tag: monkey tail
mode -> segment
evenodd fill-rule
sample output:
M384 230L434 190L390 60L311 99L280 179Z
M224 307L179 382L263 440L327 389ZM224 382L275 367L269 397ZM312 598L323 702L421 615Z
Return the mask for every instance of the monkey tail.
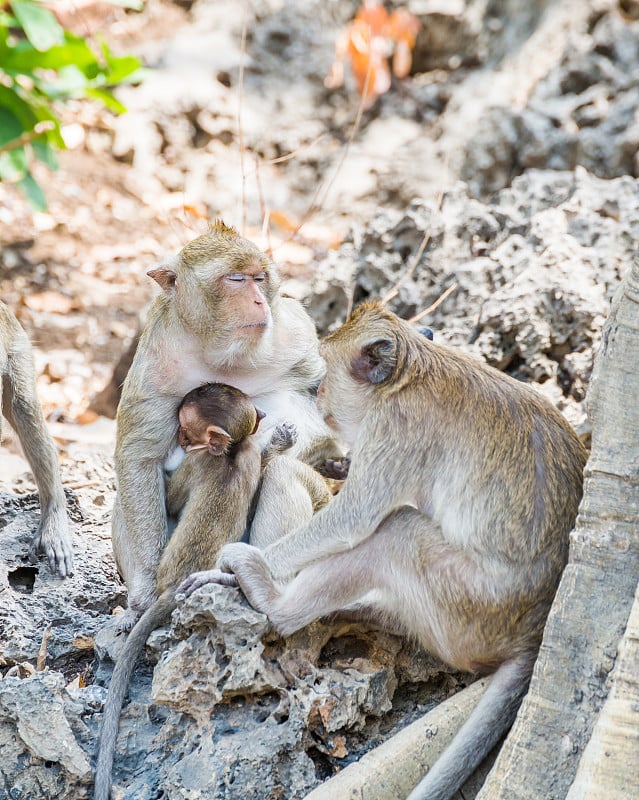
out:
M485 692L469 717L447 748L426 775L409 795L407 800L449 800L468 778L513 723L522 700L526 693L532 672L533 661L527 656L501 664Z
M164 621L175 607L175 592L172 588L166 590L141 617L131 631L112 673L107 699L105 703L99 740L94 789L94 800L109 800L110 796L112 767L121 711L133 669L150 633Z

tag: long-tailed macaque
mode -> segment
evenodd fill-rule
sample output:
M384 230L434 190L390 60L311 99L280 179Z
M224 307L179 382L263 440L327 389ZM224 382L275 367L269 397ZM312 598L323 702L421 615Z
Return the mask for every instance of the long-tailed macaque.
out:
M157 566L168 537L163 465L177 438L176 410L183 395L194 386L206 382L222 382L241 388L268 416L257 437L261 444L267 443L274 429L284 420L294 423L299 439L290 454L315 465L341 453L317 409L315 393L324 372L314 325L298 301L280 295L276 268L262 251L219 221L207 233L193 240L169 263L148 273L164 290L153 302L125 385L117 414L117 439L115 457L118 491L114 506L112 534L115 560L128 589L128 609L119 625L128 628L155 599Z
M16 432L30 467L39 492L41 518L30 548L30 558L33 562L39 553L44 553L48 560L51 570L63 577L73 574L73 557L71 533L55 444L47 429L42 410L36 394L35 370L31 346L25 333L7 306L0 301L0 405L2 413Z
M175 588L191 573L213 567L223 543L240 540L244 532L250 505L258 485L262 467L262 456L255 434L263 416L245 394L234 387L214 383L195 388L185 396L178 410L179 442L186 452L185 458L168 479L166 495L168 512L179 520L162 554L157 573L157 599L135 624L119 657L112 676L102 721L95 781L95 800L108 800L111 782L111 773L120 713L134 665L151 631L167 619L176 605ZM275 455L294 445L295 431L289 426L275 429L266 450L266 457L276 463ZM235 578L227 573L219 573L219 582L235 585ZM298 465L314 473L306 464Z
M559 412L535 390L463 354L434 343L373 302L359 307L346 324L326 339L321 348L328 367L318 395L319 407L351 447L351 466L341 492L303 527L261 551L241 543L224 546L217 567L233 572L252 606L266 614L280 635L287 636L317 618L348 606L373 605L376 613L418 639L425 648L459 670L495 672L489 688L448 749L410 795L410 800L448 800L511 724L528 685L546 618L567 557L568 541L581 498L585 449ZM205 582L200 574L193 587Z

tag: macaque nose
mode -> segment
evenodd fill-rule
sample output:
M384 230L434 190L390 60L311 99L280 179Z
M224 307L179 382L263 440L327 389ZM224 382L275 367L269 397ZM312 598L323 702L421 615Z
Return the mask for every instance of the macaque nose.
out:
M260 306L264 304L265 300L264 296L259 287L253 281L251 284L251 290L254 303Z

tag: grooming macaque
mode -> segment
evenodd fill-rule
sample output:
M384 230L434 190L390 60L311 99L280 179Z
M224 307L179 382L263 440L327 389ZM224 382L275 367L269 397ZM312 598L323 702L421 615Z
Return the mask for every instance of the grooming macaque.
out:
M157 566L168 537L163 465L177 438L176 411L182 396L195 385L207 382L221 382L241 388L268 416L257 435L261 446L268 442L274 429L285 420L295 425L298 437L291 454L313 465L342 454L317 409L314 395L324 370L312 321L298 302L280 295L277 272L265 253L219 221L207 233L188 243L170 263L148 272L164 290L152 304L123 391L118 410L115 460L118 488L113 515L113 545L117 566L127 585L129 607L119 625L128 628L155 599Z
M345 480L347 476L350 465L350 457L345 456L338 459L326 459L324 463L318 467L318 471L326 477L338 480ZM432 329L428 327L419 327L417 330L430 341L434 341L434 333Z
M373 606L377 616L419 640L424 647L457 669L495 673L486 693L453 742L410 796L411 800L443 800L451 797L511 724L528 685L546 618L567 557L568 541L581 498L585 449L562 415L534 390L468 356L436 344L376 303L362 305L321 347L328 369L318 393L318 406L351 448L350 471L340 493L301 528L261 550L241 543L224 546L217 567L233 572L251 604L266 615L284 637L322 616L346 607Z
M179 440L186 453L184 460L168 479L166 495L169 514L178 518L177 525L162 554L157 573L157 598L133 627L113 672L103 716L95 783L95 800L108 800L113 757L121 708L135 662L151 631L167 619L176 605L176 587L193 572L213 568L222 545L230 541L238 541L243 535L251 502L257 488L262 466L262 456L255 435L262 415L244 393L233 387L220 384L207 384L187 393L178 410ZM288 426L275 431L267 448L268 457L276 461L275 454L294 445L294 430ZM218 580L235 586L233 575L220 573Z
M38 489L41 512L41 518L30 548L30 560L35 561L38 553L44 553L48 560L51 570L63 577L71 575L73 571L73 558L71 534L64 493L61 481L56 447L46 426L41 406L36 395L35 370L31 346L25 333L14 316L6 306L0 301L0 405L2 413L16 432L30 467Z

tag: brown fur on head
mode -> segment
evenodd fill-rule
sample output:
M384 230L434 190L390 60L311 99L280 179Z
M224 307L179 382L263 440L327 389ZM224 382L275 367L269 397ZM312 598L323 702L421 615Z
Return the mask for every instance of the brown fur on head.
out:
M355 430L365 414L374 395L378 392L385 393L398 391L408 377L411 381L415 379L415 360L411 359L411 368L408 373L404 370L408 357L431 344L428 340L391 312L385 310L380 302L367 302L359 306L342 326L323 340L320 350L327 364L327 372L319 390L318 405L329 421L335 425L349 444L354 440Z
M233 445L237 444L256 431L263 414L257 410L249 397L235 387L217 383L208 383L194 389L184 397L178 409L179 427L179 442L187 451L206 447L211 455L228 454Z
M277 299L279 280L276 268L266 254L250 241L238 235L232 227L227 226L219 219L206 232L185 245L175 258L147 273L164 291L167 301L174 309L179 319L198 335L208 336L213 329L220 338L232 336L239 329L252 327L257 334L271 325L271 308ZM244 291L252 281L259 281L259 289L265 302L259 307L255 302L255 294ZM246 276L246 287L232 276ZM242 326L243 317L247 320L249 326Z

